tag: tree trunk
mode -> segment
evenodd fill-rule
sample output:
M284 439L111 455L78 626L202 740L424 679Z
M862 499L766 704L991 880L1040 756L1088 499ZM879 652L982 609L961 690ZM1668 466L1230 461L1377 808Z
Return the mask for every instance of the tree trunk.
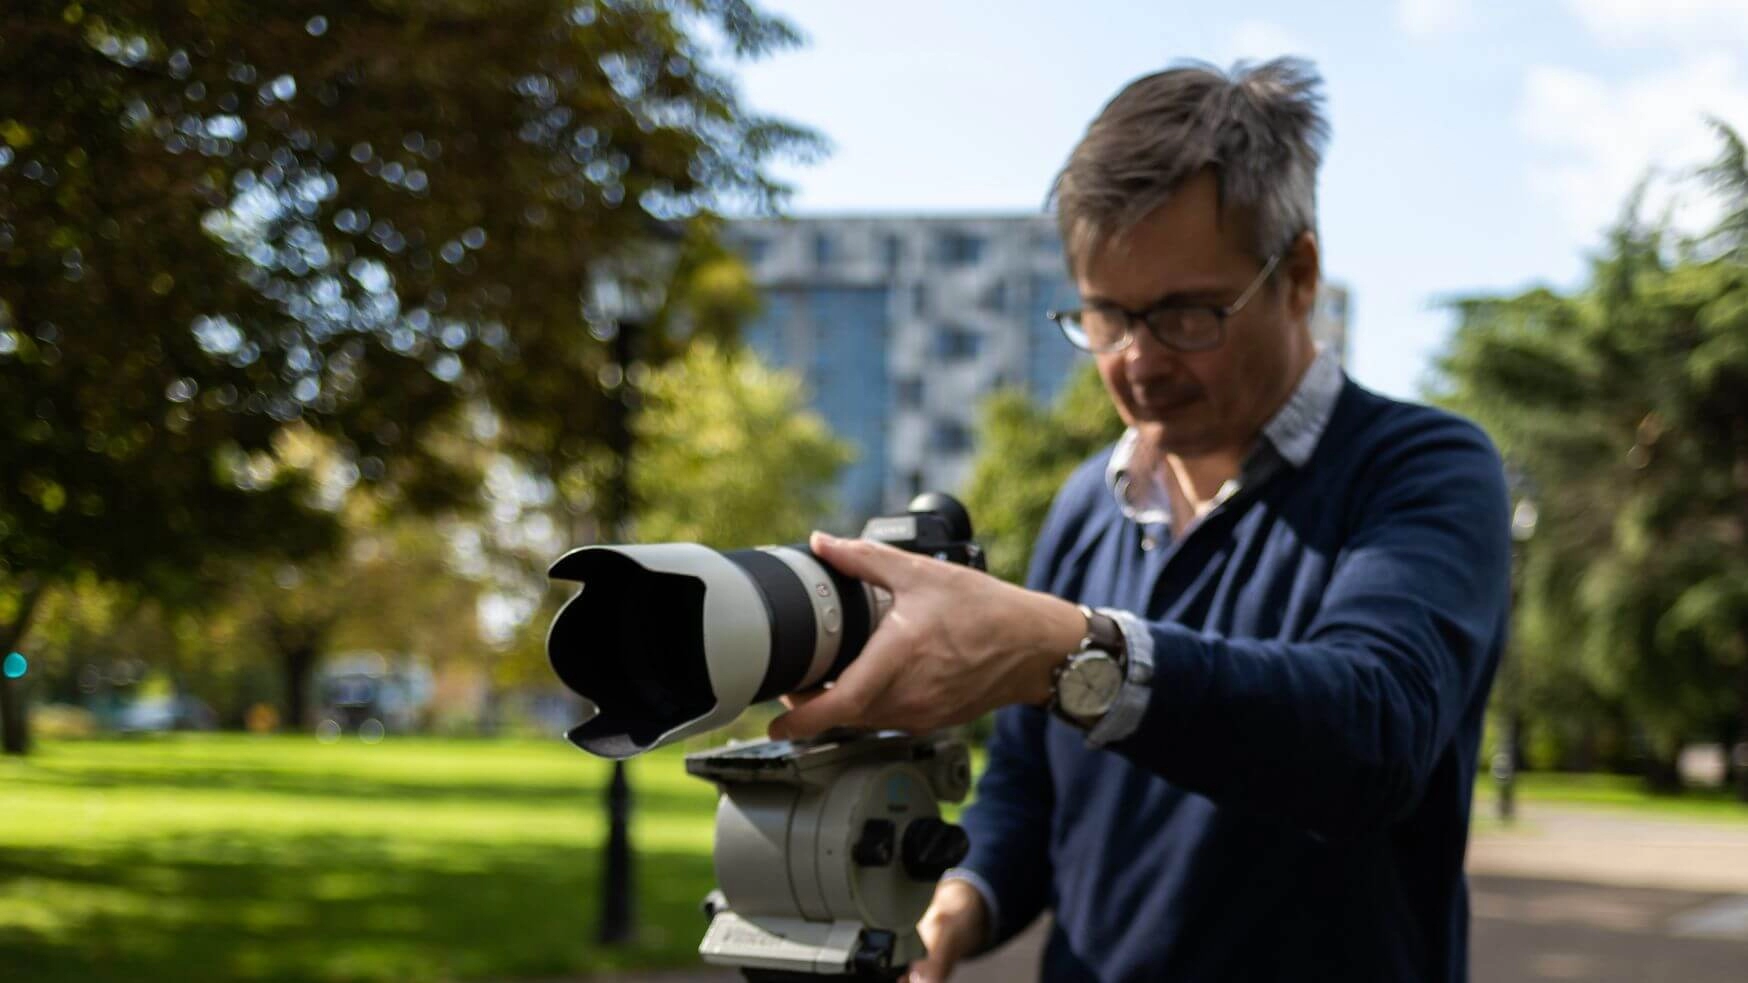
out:
M284 649L282 664L286 711L285 721L288 728L295 731L310 731L314 724L310 699L310 690L317 659L317 653L314 645L304 644Z
M25 755L29 749L28 702L26 698L26 678L12 679L0 674L0 751L13 755ZM24 637L46 585L33 579L25 583L17 614L9 624L0 625L0 659L4 659Z
M1679 751L1664 752L1660 749L1654 749L1645 761L1644 779L1647 790L1653 794L1666 795L1679 794L1683 789L1678 763Z

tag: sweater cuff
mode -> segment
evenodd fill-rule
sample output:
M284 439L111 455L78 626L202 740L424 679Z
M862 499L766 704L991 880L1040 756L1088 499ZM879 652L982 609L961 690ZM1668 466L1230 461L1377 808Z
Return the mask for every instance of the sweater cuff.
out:
M1114 705L1086 736L1089 746L1100 747L1127 738L1138 729L1144 717L1152 694L1154 673L1153 636L1143 621L1132 613L1115 609L1099 608L1098 612L1114 619L1123 635L1126 652L1126 666L1125 679Z
M980 953L990 948L994 940L1001 938L999 933L1000 921L1000 909L993 888L984 877L972 869L964 867L955 867L946 871L940 880L959 880L970 885L982 898L986 911L986 929L985 938L981 939L975 951Z

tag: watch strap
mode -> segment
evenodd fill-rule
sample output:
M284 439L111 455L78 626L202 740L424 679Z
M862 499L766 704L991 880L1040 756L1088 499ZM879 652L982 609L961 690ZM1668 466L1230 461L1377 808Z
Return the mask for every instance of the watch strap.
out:
M1098 720L1078 717L1065 711L1060 700L1060 684L1063 675L1078 657L1090 651L1097 651L1109 654L1121 670L1126 670L1126 642L1122 631L1115 619L1094 610L1085 604L1077 605L1086 621L1086 631L1076 649L1065 656L1052 673L1050 697L1047 706L1054 715L1083 729L1089 729L1097 724Z

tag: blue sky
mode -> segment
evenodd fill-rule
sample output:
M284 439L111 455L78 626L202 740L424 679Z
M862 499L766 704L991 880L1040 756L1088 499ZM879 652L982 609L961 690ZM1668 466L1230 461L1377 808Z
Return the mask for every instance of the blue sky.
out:
M1716 148L1701 120L1709 113L1748 131L1748 0L1373 0L1369 2L1209 4L1109 0L977 2L969 0L765 0L763 8L786 16L809 36L807 47L738 68L745 98L755 109L810 124L831 138L835 152L822 162L780 170L797 187L794 212L1036 211L1053 175L1090 118L1125 81L1184 57L1229 62L1288 53L1311 56L1324 74L1333 136L1319 183L1325 272L1354 290L1349 369L1361 382L1394 395L1415 396L1451 326L1438 297L1579 282L1586 256L1636 180L1650 169L1672 176L1707 160ZM1653 183L1652 208L1672 208L1680 224L1703 225L1708 208L1693 184L1670 177Z

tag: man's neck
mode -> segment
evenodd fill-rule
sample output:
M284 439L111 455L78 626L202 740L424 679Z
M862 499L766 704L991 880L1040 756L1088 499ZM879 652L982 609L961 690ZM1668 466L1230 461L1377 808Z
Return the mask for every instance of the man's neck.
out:
M1226 451L1189 457L1167 453L1162 462L1163 478L1176 506L1181 498L1193 518L1206 512L1226 482L1239 477L1248 449L1242 452Z

